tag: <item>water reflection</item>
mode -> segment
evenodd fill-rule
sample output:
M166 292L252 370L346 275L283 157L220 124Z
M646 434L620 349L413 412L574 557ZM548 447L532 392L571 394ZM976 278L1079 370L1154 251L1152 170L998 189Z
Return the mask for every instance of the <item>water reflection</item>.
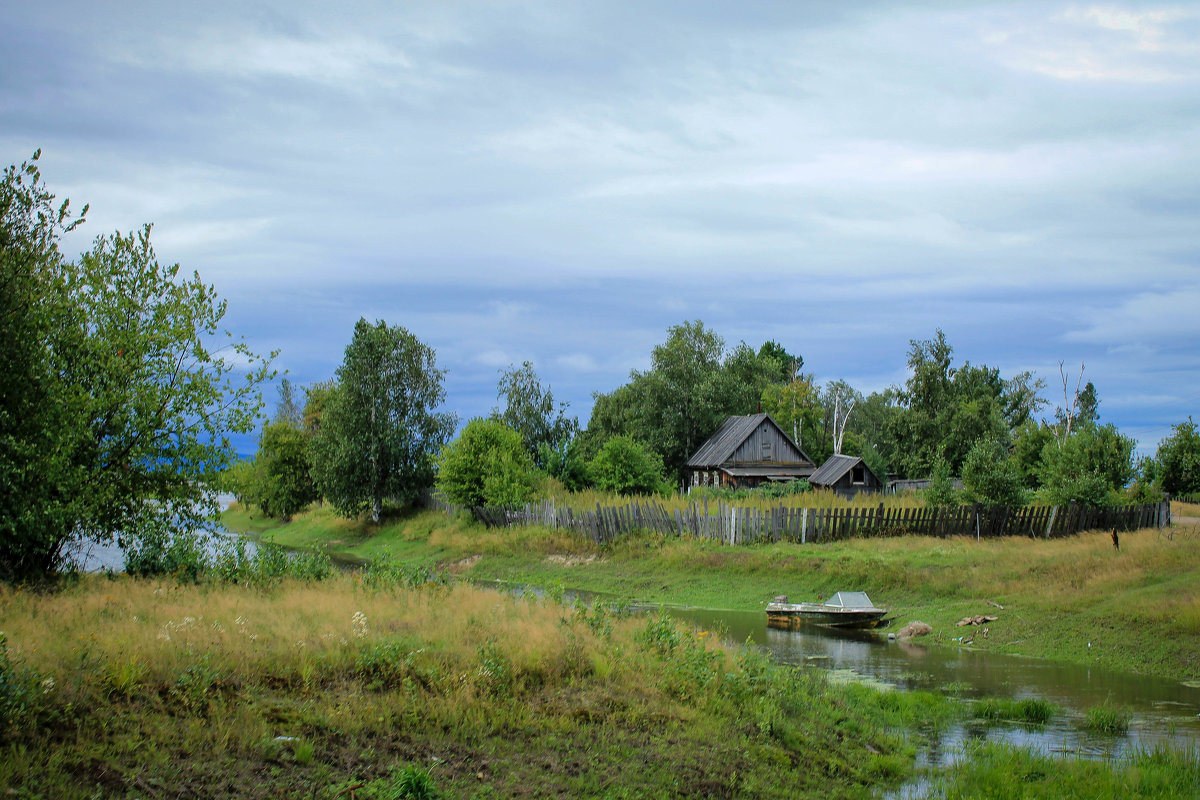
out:
M950 692L966 698L1043 698L1062 709L1047 726L970 724L931 744L925 755L931 764L941 763L970 738L1001 740L1051 753L1066 752L1100 758L1120 755L1132 748L1165 745L1200 747L1200 687L1169 680L1109 670L1098 665L1083 666L910 641L889 641L885 632L806 627L790 630L767 627L765 613L673 608L672 613L703 628L721 632L729 641L763 646L779 662L812 668L847 670L860 677L901 689ZM1115 736L1083 731L1087 709L1103 705L1132 710L1133 718L1127 735Z

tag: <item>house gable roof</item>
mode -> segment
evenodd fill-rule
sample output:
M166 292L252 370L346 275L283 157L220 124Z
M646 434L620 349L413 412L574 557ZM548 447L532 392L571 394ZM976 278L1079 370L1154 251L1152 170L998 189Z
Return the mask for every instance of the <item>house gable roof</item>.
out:
M811 485L833 485L857 465L862 464L864 468L873 475L875 474L866 466L861 457L839 454L833 455L812 474L808 479Z
M722 424L686 463L689 468L707 468L718 467L729 461L744 442L753 435L764 421L769 422L786 442L809 464L813 463L811 458L799 447L790 438L768 414L761 413L751 415L727 417Z

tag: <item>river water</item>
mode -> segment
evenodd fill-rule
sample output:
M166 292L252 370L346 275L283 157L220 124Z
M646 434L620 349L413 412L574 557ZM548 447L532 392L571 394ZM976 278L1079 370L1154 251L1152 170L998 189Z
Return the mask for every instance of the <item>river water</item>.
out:
M923 762L941 766L953 760L967 739L1000 740L1050 753L1067 753L1096 758L1120 757L1132 751L1161 745L1200 749L1200 685L1110 670L1100 665L1074 665L941 645L923 644L920 640L890 641L885 632L847 631L815 627L786 630L766 626L766 613L677 608L668 610L677 617L722 634L730 643L750 642L765 649L780 663L834 671L838 677L848 676L904 690L925 690L952 693L969 699L989 697L1017 699L1042 698L1060 709L1046 726L965 724L926 744ZM1133 716L1127 735L1108 735L1083 730L1088 709L1101 705L1130 710Z

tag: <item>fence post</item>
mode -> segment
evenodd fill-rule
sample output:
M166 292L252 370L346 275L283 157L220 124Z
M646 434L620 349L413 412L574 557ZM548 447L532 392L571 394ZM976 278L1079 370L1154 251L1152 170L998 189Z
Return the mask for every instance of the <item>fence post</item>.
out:
M806 507L801 510L801 542L802 544L806 543L807 523L809 509Z

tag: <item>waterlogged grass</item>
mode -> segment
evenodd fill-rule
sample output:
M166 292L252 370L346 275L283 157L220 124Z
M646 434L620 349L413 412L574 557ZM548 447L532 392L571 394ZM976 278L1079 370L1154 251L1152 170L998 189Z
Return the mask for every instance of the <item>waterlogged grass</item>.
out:
M1012 721L1037 725L1045 724L1054 716L1056 709L1052 704L1039 698L1028 698L1016 700L1000 698L988 698L975 703L974 714L977 718L994 721Z
M1088 730L1111 735L1120 735L1127 732L1132 718L1131 712L1125 709L1108 706L1098 706L1088 709L1085 719L1085 726Z
M1184 525L1165 531L1151 529L1122 534L1118 551L1105 531L1052 540L907 537L859 539L819 545L783 543L733 547L714 542L635 533L600 548L569 532L533 526L504 530L488 529L467 519L430 511L390 519L378 526L336 519L327 509L316 508L262 534L284 544L335 550L368 559L392 557L443 568L464 578L586 590L638 601L745 610L756 609L779 593L800 601L842 590L864 589L896 617L898 626L917 619L934 626L930 642L968 640L970 648L1036 656L1190 680L1200 679L1200 652L1194 647L1200 628L1200 533ZM985 626L955 627L960 618L985 614L999 617ZM222 521L239 530L237 512Z
M1063 798L1088 798L1092 800L1124 800L1129 797L1144 800L1173 800L1200 796L1200 756L1195 752L1164 749L1140 753L1128 759L1109 762L1049 758L1024 749L986 742L971 748L967 755L945 773L932 779L927 797L931 800L1059 800Z
M447 797L867 797L903 781L911 773L914 751L904 742L906 729L932 724L951 715L949 700L831 685L820 672L777 667L753 650L733 650L662 615L632 617L616 606L567 606L550 599L522 599L465 586L421 581L419 568L396 570L397 581L344 574L319 583L285 580L268 586L199 584L91 576L52 595L0 587L0 615L7 635L0 666L0 786L28 797L346 797L395 797L418 790Z

